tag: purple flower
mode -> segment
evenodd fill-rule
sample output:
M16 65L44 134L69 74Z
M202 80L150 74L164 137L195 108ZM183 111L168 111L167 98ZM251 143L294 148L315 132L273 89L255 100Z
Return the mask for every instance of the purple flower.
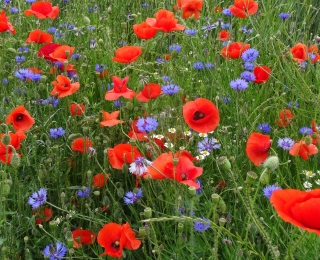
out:
M185 34L192 36L196 34L198 32L194 29L185 29L184 33L185 31Z
M83 188L78 190L77 193L78 196L82 198L88 198L90 196L91 190L89 187L83 187Z
M259 53L256 49L252 48L247 49L245 52L242 53L241 57L244 62L251 62L255 61L259 54Z
M181 50L181 45L175 44L173 44L169 46L169 51L171 52L175 51L176 52L180 52Z
M56 139L64 135L65 134L65 130L61 127L58 128L50 129L50 136L55 139Z
M96 72L102 73L100 72L103 72L106 68L107 70L107 66L104 64L96 64L95 67Z
M168 85L163 85L161 89L164 93L165 94L166 94L171 96L179 91L180 87L178 85L172 84L166 84Z
M277 141L278 147L280 147L285 150L288 150L289 151L295 143L294 140L290 139L292 138L284 137L286 138L281 138Z
M209 62L205 63L204 65L206 69L215 69L215 65Z
M215 149L220 149L221 145L220 145L218 140L214 138L211 138L205 137L202 141L198 142L197 147L198 147L198 151L201 152L206 151L210 153L211 152Z
M139 199L143 197L142 190L140 187L137 191L130 191L125 194L124 199L124 203L128 205L129 204L134 204L134 202L135 202Z
M279 16L283 21L283 23L286 19L290 18L290 14L288 13L280 13Z
M272 193L276 190L281 190L283 189L275 185L271 185L266 187L263 189L263 195L269 199L270 200Z
M193 68L199 71L205 68L204 67L204 66L202 62L196 62L193 64Z
M38 208L46 202L47 197L47 193L46 189L42 188L38 191L33 193L28 199L28 204L31 205L32 209L36 209Z
M256 78L254 74L252 72L248 71L245 71L241 73L241 78L242 78L247 81L250 82L254 81L255 79L256 81Z
M147 117L145 118L141 118L137 121L136 125L139 131L149 133L152 131L156 130L158 123L156 119L151 117Z
M153 162L149 161L143 157L140 157L140 156L136 158L134 162L130 164L130 168L129 169L130 173L141 176L145 173L147 172L147 166L153 164L151 163Z
M200 180L196 180L196 182L199 186L198 190L197 188L196 190L196 194L198 195L202 193L202 185Z
M247 88L248 86L248 82L240 78L239 78L235 80L232 80L230 83L230 85L231 87L236 90L241 91Z
M29 52L29 48L25 46L22 46L18 48L17 51L21 53L28 53Z
M298 102L294 102L290 101L287 105L287 108L296 107L298 108L300 105Z
M13 7L10 9L10 13L18 13L19 11L19 9L15 7Z
M259 128L257 129L263 133L269 133L271 130L271 128L269 124L267 123L261 123L263 124L259 124L257 128Z
M221 24L221 29L229 29L231 25L229 24L231 23L227 23L225 24Z
M244 27L241 27L241 29L245 34L249 34L253 33L253 29L249 29L249 31L246 26L242 26Z
M164 75L163 77L162 75L162 79L164 82L168 82L172 79L168 76Z
M303 127L299 129L299 132L304 135L309 135L313 133L311 132L313 132L311 128L307 127Z
M222 14L226 15L227 16L233 16L233 15L230 10L231 9L227 8L222 10Z
M15 59L17 63L21 63L25 61L25 56L21 55L22 56L17 55L15 58Z
M125 105L124 102L119 99L116 100L115 99L113 103L114 105L117 109Z
M225 104L229 104L231 102L231 98L229 97L222 97L222 99Z
M200 222L196 221L194 223L194 229L199 232L203 232L210 228L210 220L203 217L200 219L204 220L204 222Z
M61 260L66 255L67 251L68 250L66 246L60 242L56 242L56 248L54 248L52 244L47 245L43 251L43 254L45 258L49 258L51 260Z
M245 62L244 64L244 68L249 71L253 71L255 66L255 65L250 62Z

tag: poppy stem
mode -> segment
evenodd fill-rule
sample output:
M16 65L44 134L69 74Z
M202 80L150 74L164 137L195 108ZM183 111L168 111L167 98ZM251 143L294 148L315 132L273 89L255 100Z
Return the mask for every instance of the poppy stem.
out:
M292 255L295 251L303 239L304 239L308 232L307 231L303 231L303 233L295 243L293 246L288 249L288 254L286 259L294 259Z

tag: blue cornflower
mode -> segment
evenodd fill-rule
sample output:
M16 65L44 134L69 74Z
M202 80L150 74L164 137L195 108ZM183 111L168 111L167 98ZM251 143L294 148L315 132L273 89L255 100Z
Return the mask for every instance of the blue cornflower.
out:
M244 68L249 71L253 71L255 66L255 65L250 62L245 62L244 64Z
M248 86L248 82L240 78L239 78L235 80L233 80L230 82L230 86L234 89L240 91L246 89Z
M198 190L197 188L196 190L196 194L198 195L202 193L202 187L201 180L196 180L196 182L199 186Z
M36 82L42 79L42 76L41 75L36 73L31 73L33 74L29 75L29 80L32 80L30 81Z
M46 31L51 34L56 34L54 33L58 30L54 27L49 27L49 29L48 27Z
M206 151L210 153L212 150L216 149L220 149L221 145L220 145L218 140L212 137L212 138L205 137L202 141L198 142L197 147L198 147L198 151L201 152Z
M207 26L203 26L200 28L206 32L210 31L218 27L219 26L219 22L216 22L216 23L205 25Z
M163 85L161 89L164 93L165 94L166 94L171 96L179 91L180 87L178 85L172 84L166 84L168 85Z
M261 131L263 133L269 133L271 130L271 128L269 124L267 123L261 123L263 124L258 124L258 127L257 127L259 131Z
M31 78L29 77L33 74L31 70L27 69L20 69L14 73L15 76L20 79L24 81L28 79L26 78Z
M299 129L299 132L304 135L309 135L313 133L311 132L313 132L311 128L307 127L303 127Z
M33 3L37 0L26 0L27 3Z
M292 138L284 137L286 138L281 138L277 141L278 147L280 147L285 150L288 150L289 151L295 143L294 140L290 139Z
M215 69L215 65L209 62L205 63L204 65L206 69Z
M186 34L191 36L196 35L197 31L194 29L185 29L184 33L185 31L185 35Z
M221 27L221 29L229 29L231 25L229 24L231 23L227 23L223 24L222 22Z
M194 229L199 232L203 232L210 228L210 220L203 217L200 219L204 220L204 222L200 222L196 221L194 223Z
M95 49L97 45L96 40L92 39L89 41L89 48L93 49L94 47Z
M229 97L222 97L222 99L225 104L229 104L231 102L231 98Z
M172 51L179 52L180 52L182 47L180 47L182 46L177 44L173 44L169 46L169 51L174 52Z
M255 73L253 73L249 71L245 71L241 73L241 78L242 78L247 81L250 82L254 81L255 79L256 81L256 78L254 74Z
M140 6L145 7L149 7L151 5L147 3L142 3L142 5Z
M61 127L58 128L50 129L50 136L55 139L56 139L64 135L65 134L65 130Z
M272 185L265 187L263 190L263 195L269 199L271 198L272 193L276 190L282 190L282 188L276 185Z
M88 26L87 29L89 31L94 31L95 30L95 26Z
M15 14L13 13L18 13L19 11L19 9L15 7L13 7L10 9L10 13Z
M204 65L203 62L196 62L193 64L193 68L199 71L203 69L204 69Z
M47 245L43 251L43 254L45 258L49 258L49 260L61 260L66 255L67 251L68 250L66 246L60 242L56 242L56 248L51 244Z
M83 187L83 188L78 190L77 193L78 196L82 198L87 198L89 197L91 193L91 189L88 187Z
M307 65L307 62L306 61L302 61L299 65L301 69L305 69Z
M143 197L142 190L140 187L137 191L130 191L125 194L124 199L124 203L128 205L129 204L134 204L134 202L135 202L139 199Z
M311 61L313 61L316 57L317 56L313 53L307 52L309 53L307 53Z
M244 27L241 27L241 29L245 34L249 34L253 33L253 29L249 29L249 31L246 26L242 26Z
M279 17L284 21L289 18L290 18L290 14L288 13L281 13L280 12Z
M156 62L159 63L163 63L167 62L165 59L161 58L156 58Z
M227 8L222 10L222 14L226 15L227 16L233 16L233 15L230 10L231 9Z
M255 61L259 54L259 53L256 49L252 48L247 49L245 52L242 53L241 57L244 62L251 62Z
M3 78L2 81L2 82L4 85L8 85L9 83L8 79L7 78Z
M135 161L130 164L129 171L130 173L141 176L148 171L147 167L148 165L152 165L152 162L144 158L145 157L138 156L135 160Z
M136 124L137 127L139 131L143 132L147 132L148 133L157 129L158 123L156 119L151 117L147 117L145 118L139 118Z
M28 199L28 204L31 205L32 209L36 209L38 208L46 202L47 197L47 193L46 189L42 188L38 191L33 193Z
M105 64L96 64L95 67L96 72L99 72L100 73L104 71L107 67Z
M165 82L168 82L172 79L170 77L165 75L166 76L162 76L162 80Z
M71 55L71 58L77 60L79 60L80 56L80 54L79 53L75 53Z
M15 58L16 62L19 63L26 61L25 60L25 56L21 55L22 56L17 55Z
M22 46L18 48L17 51L21 53L28 53L29 52L29 48L25 46Z
M113 103L114 105L117 109L124 106L125 105L124 102L119 99L116 100L115 99Z
M42 101L41 104L46 105L50 104L55 108L58 104L60 100L60 99L52 97L48 97L48 98Z
M298 108L300 105L298 102L294 102L290 101L289 103L288 101L287 108L296 107Z

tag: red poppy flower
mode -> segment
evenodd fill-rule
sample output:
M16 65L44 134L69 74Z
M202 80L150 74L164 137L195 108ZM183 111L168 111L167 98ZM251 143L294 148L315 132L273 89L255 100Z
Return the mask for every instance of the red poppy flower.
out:
M170 173L171 169L167 169L167 167L169 164L170 166L173 161L173 157L172 152L168 152L170 153L163 153L155 159L152 163L152 165L148 165L147 168L147 172L143 177L147 179L149 178L153 179L160 180L167 178L166 174L164 173Z
M30 16L34 15L35 16L39 19L43 19L50 18L53 20L58 16L59 12L59 7L57 6L52 6L51 2L45 1L41 2L36 2L31 5L31 9L25 10L24 12L26 16Z
M157 30L160 30L166 33L176 30L184 30L185 28L185 26L176 23L179 22L177 21L179 20L174 18L174 14L171 12L166 10L160 9L155 15L156 18L148 18L146 19L146 23L150 25L152 27Z
M235 0L234 3L234 5L230 6L229 9L233 15L234 15L239 18L245 18L249 15L253 15L253 14L257 13L258 9L258 3L253 0Z
M43 219L46 223L47 222L51 219L53 214L52 209L48 208L45 208L39 212L39 210L34 210L32 211L32 215L35 215L36 218L35 223L36 224L38 225L43 223Z
M254 81L255 83L260 84L266 82L270 76L271 70L269 67L265 66L256 66L253 71L254 74L256 79Z
M92 188L93 187L101 188L104 187L106 182L107 182L108 178L105 173L99 173L94 176L92 180L93 180Z
M277 122L278 126L281 127L287 127L291 121L293 117L293 116L290 110L288 109L284 109L280 111L279 114L280 119Z
M114 88L111 90L106 92L105 97L106 100L116 100L120 97L122 96L127 99L132 100L135 95L135 92L127 87L126 84L128 82L129 78L129 76L127 76L122 80L121 78L114 76L112 76L112 79L114 84Z
M105 225L99 232L97 237L97 241L101 247L103 247L106 251L101 255L108 255L114 257L120 258L122 256L122 252L124 248L131 250L135 250L139 248L141 244L140 240L136 239L135 234L128 223L121 225L112 222Z
M96 238L96 235L92 232L88 230L81 229L77 229L77 230L72 231L72 236L74 243L73 242L73 247L77 248L81 248L82 246L82 244L93 244Z
M76 138L71 144L71 149L74 151L81 152L79 153L84 153L88 151L89 147L92 147L93 145L92 141L88 138Z
M301 43L297 43L294 47L292 47L290 51L292 54L295 60L299 62L297 63L302 63L303 61L308 59L308 53L307 55L308 49L308 48L305 44Z
M195 100L187 102L183 107L183 116L185 121L188 125L190 127L195 131L201 133L207 133L212 131L218 126L220 119L219 112L216 106L210 101L204 98L199 98Z
M153 99L157 98L160 94L164 94L163 93L161 90L161 86L155 83L149 83L144 85L144 89L136 95L136 98L141 102L147 102L151 99Z
M74 51L75 47L71 47L66 45L61 45L54 49L54 50L49 56L53 59L60 62L64 62L68 60L70 58Z
M319 142L320 144L320 136L318 132L318 130L316 124L314 120L312 120L312 133L313 134L309 135L312 139L312 144L317 145Z
M313 155L318 153L318 151L317 147L313 144L307 145L304 140L303 142L302 140L300 141L295 143L292 147L289 152L290 155L295 156L300 156L302 159L307 160L308 160L310 155Z
M115 57L111 59L113 61L121 63L130 63L134 61L140 56L142 52L141 47L135 46L125 46L116 50Z
M141 39L143 39L147 40L153 38L156 34L158 30L157 30L153 28L145 22L140 23L142 24L137 24L133 25L133 30L136 35Z
M185 19L191 17L193 14L193 17L195 20L199 18L200 16L200 12L198 11L202 10L202 8L203 0L189 0L185 2L181 7L183 11L182 16Z
M14 129L15 130L19 130L26 131L30 129L36 121L34 119L25 108L24 105L22 105L17 107L7 116L6 120L6 124L12 124Z
M250 44L245 44L242 42L233 42L227 46L223 48L222 47L221 54L222 56L227 59L235 59L240 58L243 52L250 48Z
M43 46L39 49L39 51L37 55L38 57L42 57L47 60L54 61L58 61L50 56L49 55L53 53L55 49L59 47L60 46L62 45L54 43L50 43L48 44L47 44Z
M223 41L227 41L229 38L231 33L227 31L223 30L221 30L218 35L219 39L221 39Z
M318 51L318 47L315 45L310 45L309 49L308 47L308 52L317 53Z
M20 142L26 138L26 136L22 130L19 130L15 133L9 132L10 140L9 146L6 145L2 143L2 139L5 134L1 134L0 137L0 161L1 161L6 164L10 164L11 162L11 158L13 154L13 151L11 147L10 146L14 147L17 151L20 147ZM17 153L18 157L19 156L21 155Z
M246 151L247 155L252 162L257 166L258 166L267 159L270 147L271 147L271 143L270 136L261 134L256 132L253 132L249 137L246 146Z
M0 15L0 32L4 32L9 31L13 34L17 33L16 32L12 24L6 20L10 17L8 17L7 18L6 13L3 9Z
M277 190L272 193L270 200L271 203L281 218L286 222L288 222L309 232L313 232L320 236L320 209L319 205L320 201L320 189L316 189L309 191L301 191L293 189L286 189L284 190Z
M36 29L29 33L28 39L27 37L26 42L26 43L30 43L31 42L41 44L45 43L49 43L52 42L52 38L51 34L44 32L38 29Z
M113 148L108 149L107 153L108 155L110 165L115 169L122 169L123 165L127 163L131 164L137 157L142 156L136 147L128 143L124 144L119 144L117 145Z
M214 12L217 13L221 13L223 9L222 8L222 7L217 6L214 8Z
M76 115L83 115L85 111L85 107L84 104L70 104L69 108L70 110L71 115L75 116Z
M114 126L118 124L121 124L125 121L117 119L120 113L120 110L109 113L105 111L102 111L103 117L104 119L101 123L100 121L100 126L109 127Z
M61 75L59 75L56 77L56 81L52 81L52 83L54 86L53 90L49 93L54 96L58 96L58 98L62 98L73 94L78 91L80 87L80 83L78 82L71 83L70 79L65 76Z

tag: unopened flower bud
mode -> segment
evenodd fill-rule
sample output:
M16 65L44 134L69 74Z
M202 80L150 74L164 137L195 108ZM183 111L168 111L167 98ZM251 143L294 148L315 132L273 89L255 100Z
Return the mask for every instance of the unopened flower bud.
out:
M68 58L70 55L70 51L68 50L66 50L65 53Z
M219 218L219 222L220 226L224 226L226 223L227 222L225 218Z
M126 107L128 110L132 110L133 108L133 103L132 102L128 102L126 103Z
M196 196L196 188L192 186L189 186L188 191L189 195L192 197Z
M306 136L305 139L305 143L307 146L311 144L312 142L312 138L310 136Z
M268 168L265 168L261 174L259 179L260 183L264 185L268 185L269 184L269 180L270 178Z
M51 230L56 230L57 226L57 222L55 220L51 220L49 223L49 226Z
M91 22L89 18L87 16L83 16L83 21L84 19L85 24L90 25L90 21Z
M82 137L82 135L78 133L77 134L73 134L69 135L68 140L73 140L77 138Z
M92 193L96 196L99 196L100 195L100 191L95 191Z
M147 218L151 218L152 216L152 209L149 207L148 207L144 209L144 216Z
M13 153L11 157L11 162L10 164L15 168L19 167L20 163L20 158L18 154L17 153Z
M140 227L139 230L139 235L143 237L147 234L146 233L145 227Z
M219 202L218 207L218 208L223 214L226 210L226 206L225 202L221 199Z
M247 171L246 182L247 184L251 185L255 183L255 182L258 178L258 176L255 172L249 171L248 173Z
M269 156L262 165L265 168L270 170L271 171L272 171L278 168L279 164L279 158L276 156Z
M2 184L2 194L3 196L7 196L10 192L10 185L8 184Z
M226 156L221 156L223 157L218 158L217 162L219 167L223 170L226 171L230 171L231 169L231 164L230 162Z
M178 231L181 232L184 230L184 224L180 222L179 224L178 222Z
M8 134L4 134L1 141L3 145L4 145L6 146L10 144L11 140L10 135Z
M112 12L112 8L110 6L107 8L107 11L110 15Z
M121 28L125 30L126 28L127 30L127 23L126 22L122 22L121 24Z

